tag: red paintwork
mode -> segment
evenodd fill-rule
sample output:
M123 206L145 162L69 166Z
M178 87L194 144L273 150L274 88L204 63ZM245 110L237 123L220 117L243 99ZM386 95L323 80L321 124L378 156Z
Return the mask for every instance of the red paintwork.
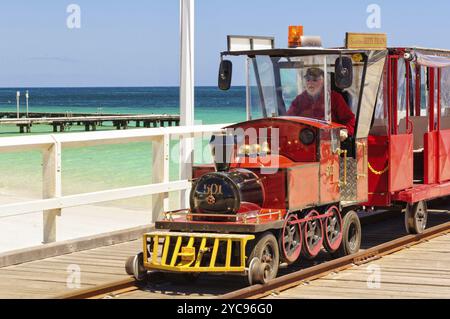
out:
M245 214L250 212L259 211L261 210L261 207L258 205L253 203L243 202L241 204L240 210L239 208L238 214Z
M441 124L441 69L438 69L437 72L437 126L438 130L440 130Z
M310 163L297 163L286 168L279 169L275 174L262 174L259 169L250 169L261 178L264 189L269 190L266 195L263 208L268 209L280 209L299 210L320 203L319 194L319 168L318 164Z
M415 116L420 116L421 108L421 66L417 64L416 65L416 70L415 89Z
M413 134L406 134L404 135L392 135L390 139L389 148L389 192L395 192L401 190L407 189L413 186Z
M239 157L235 158L235 163L232 163L231 166L233 168L247 168L245 169L254 168L280 168L280 169L293 167L299 164L295 162L284 156L280 155L264 155L266 156L250 157Z
M331 141L326 139L325 141L321 141L320 154L321 154L320 165L320 203L335 203L340 201L339 173L339 155L332 152ZM331 168L332 174L327 173Z
M400 201L408 203L416 203L420 201L429 200L450 195L450 181L440 184L419 185L415 185L413 188L406 190L401 191L394 194L393 197L394 200Z
M422 185L413 185L413 157L414 138L411 134L398 135L398 109L402 108L409 110L409 99L405 105L398 105L398 59L402 57L406 49L399 49L390 54L388 68L386 73L387 79L384 92L388 102L386 115L388 116L388 136L369 136L369 157L368 161L375 170L381 171L389 164L388 173L380 175L374 174L369 169L369 199L366 205L371 206L391 206L391 200L411 199L410 195L404 195L419 189L423 192ZM437 132L440 126L440 120L435 121L441 110L435 112L434 103L440 104L441 90L440 81L435 82L435 74L440 75L440 70L435 68L428 68L430 75L428 101L430 117L428 123L430 133L425 134L424 141L424 184L436 186L440 182L450 181L450 134L446 133L442 134ZM421 94L420 90L420 73L416 72L416 87L406 84L407 96L411 93L410 88L414 89L413 95L415 99L415 116L420 115ZM407 80L410 84L413 78L407 67ZM411 114L407 113L407 133L411 129L408 119ZM425 194L435 195L427 186ZM420 71L421 67L417 66L415 71ZM434 94L437 87L438 93Z
M291 118L270 118L246 122L230 126L229 128L246 130L250 129L255 130L258 135L260 130L269 128L267 132L267 141L272 150L272 143L270 139L273 129L278 129L279 141L279 151L280 159L286 158L293 162L317 162L317 142L307 146L301 143L299 139L300 133L301 130L308 127L312 128L318 137L318 131L316 127L305 124L304 121L288 120ZM247 136L245 143L250 144L257 142L255 141L250 141ZM316 122L310 121L313 124L318 125ZM332 126L328 125L329 129Z
M393 111L392 113L393 117L393 123L398 123L398 100L397 96L398 82L398 57L391 57L391 68L392 72L391 73L392 79L391 86L390 99L391 107ZM392 133L396 135L397 133L398 135L398 125L394 125L392 126L393 130Z
M247 224L242 221L235 222L233 221L223 221L219 222L215 221L194 221L190 220L190 215L184 215L177 217L173 218L173 220L169 221L159 221L158 223L162 224L166 223L169 224L172 222L191 224L220 224L225 226L228 225L241 225L256 224L256 215L263 215L267 214L267 216L260 216L258 219L258 224L264 225L265 224L269 224L280 220L280 215L282 220L286 216L287 212L286 210L276 210L262 209L259 211L255 211L255 214L246 213L248 214L247 220ZM239 213L238 215L244 215L244 213ZM270 215L269 213L275 213ZM251 215L255 217L251 217Z
M439 178L439 182L444 182L450 180L450 130L444 130L439 132L439 173L440 171Z
M432 184L436 184L438 182L437 175L437 163L438 159L437 155L438 133L436 132L429 132L425 134L424 141L424 184L428 185Z
M326 129L345 128L345 126L340 124L331 122L329 123L324 121L307 118L301 117L284 116L284 117L269 118L252 120L244 123L247 125L253 127L260 127L260 122L266 123L261 127L268 127L264 126L269 122L270 123L282 122L287 121L293 123L302 124L308 126L314 127L320 129ZM226 127L227 128L235 128L242 127L243 123L240 123Z
M290 209L299 210L311 206L316 206L320 202L319 193L319 165L315 163L313 164L298 165L296 168L288 169L288 201Z
M280 169L274 174L262 175L260 169L250 169L261 178L262 183L265 190L267 190L264 201L263 208L268 209L286 209L286 199L287 195L286 182L286 169Z
M435 69L433 68L429 68L429 76L428 74L429 82L429 102L428 106L429 122L429 132L431 132L435 130L434 124L435 116L435 111L434 107L430 107L430 106L434 106L435 98Z
M369 182L368 189L368 202L364 204L367 206L386 206L390 205L390 198L388 190L388 174L387 172L381 175L374 174L371 170L368 170L368 178ZM368 162L376 171L383 171L388 165L388 136L369 136L368 141Z

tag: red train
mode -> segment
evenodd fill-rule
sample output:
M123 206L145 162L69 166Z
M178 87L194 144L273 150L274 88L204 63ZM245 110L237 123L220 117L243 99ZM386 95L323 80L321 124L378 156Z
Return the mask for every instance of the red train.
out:
M164 218L156 223L157 230L143 236L143 252L127 260L127 271L141 281L149 270L183 273L194 278L201 273L234 273L248 276L249 284L264 283L276 276L280 263L292 264L300 259L316 257L323 248L335 256L354 254L360 249L361 227L357 212L368 207L405 209L405 226L410 233L420 233L426 228L428 200L450 195L450 63L450 51L415 48L331 49L310 48L229 50L221 56L243 56L247 58L248 79L247 94L249 120L227 128L226 134L213 136L211 143L216 164L194 167L194 180L190 198L190 209L166 213ZM231 62L223 60L220 67L219 88L228 90L231 80ZM299 107L305 110L302 116L292 116L294 101L303 101ZM354 117L343 120L339 114L344 104ZM252 46L256 39L249 39Z

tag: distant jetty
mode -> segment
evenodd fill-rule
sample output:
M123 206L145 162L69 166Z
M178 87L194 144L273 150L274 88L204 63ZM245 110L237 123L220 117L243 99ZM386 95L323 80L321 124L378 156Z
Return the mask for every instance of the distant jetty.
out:
M29 113L27 117L21 117L17 118L17 113L13 112L0 112L0 125L16 125L19 129L20 133L30 133L33 125L49 125L53 127L53 132L64 132L74 125L79 126L84 126L86 131L95 131L98 126L102 126L106 122L111 122L116 129L127 129L133 121L136 127L143 127L148 128L152 127L179 126L180 120L180 115L155 114L149 115L124 114L116 115L109 114L89 113Z

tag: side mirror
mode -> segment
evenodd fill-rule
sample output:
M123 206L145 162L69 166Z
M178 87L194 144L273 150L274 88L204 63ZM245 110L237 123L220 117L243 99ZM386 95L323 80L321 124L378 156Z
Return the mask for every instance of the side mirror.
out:
M220 64L218 80L218 86L220 89L225 91L230 89L232 77L232 62L228 60L222 60Z
M340 57L336 59L335 66L335 83L337 88L342 89L346 89L352 86L353 80L353 63L351 58L349 57Z

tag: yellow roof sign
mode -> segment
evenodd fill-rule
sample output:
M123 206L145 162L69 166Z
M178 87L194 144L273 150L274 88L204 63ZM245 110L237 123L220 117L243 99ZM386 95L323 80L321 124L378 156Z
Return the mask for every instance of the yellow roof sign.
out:
M382 50L387 48L387 34L367 33L346 33L346 48L351 49L359 49L378 50Z

